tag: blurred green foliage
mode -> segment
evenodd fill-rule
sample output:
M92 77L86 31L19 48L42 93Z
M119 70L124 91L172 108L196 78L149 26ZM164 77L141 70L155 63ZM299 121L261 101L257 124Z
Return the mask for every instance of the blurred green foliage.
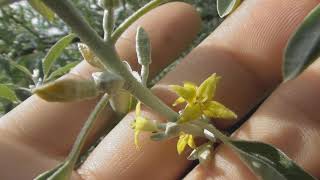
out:
M62 37L70 33L68 28L58 17L50 23L30 7L26 0L0 9L0 83L5 84L12 88L22 102L32 94L26 90L31 85L35 83L22 72L8 63L12 61L27 68L31 73L35 70L39 71L41 77L43 73L41 69L41 62L49 48L57 42ZM201 32L192 47L202 41L221 21L218 16L216 11L215 0L184 0L187 2L194 5L201 15L203 22L203 27ZM102 35L102 29L101 24L103 12L101 8L97 6L97 0L72 0L81 11L88 21L97 32ZM116 12L116 25L119 25L124 19L148 2L148 0L127 0L125 6L121 6ZM80 55L76 48L76 43L74 43L66 49L52 69L55 70L70 63L81 60ZM0 115L10 111L16 104L4 99L0 99Z

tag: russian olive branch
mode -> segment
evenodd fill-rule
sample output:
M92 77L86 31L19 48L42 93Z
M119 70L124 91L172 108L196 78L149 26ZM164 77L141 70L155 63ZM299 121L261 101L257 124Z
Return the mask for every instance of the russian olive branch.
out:
M115 49L113 42L105 42L93 29L84 19L78 10L67 0L43 0L43 2L55 12L67 24L71 27L72 31L76 33L81 40L88 45L93 52L100 58L104 66L109 68L112 72L121 76L126 80L126 84L127 90L147 106L168 118L169 121L176 121L178 117L178 114L161 101L159 98L152 94L152 92L135 79L124 64L121 61ZM145 13L151 10L146 8L143 12ZM122 31L127 27L127 26L123 24ZM154 0L157 2L161 5L160 0ZM154 5L149 8L154 8ZM132 23L132 20L127 23Z
M72 29L79 37L82 41L88 45L92 50L101 60L104 65L110 69L113 73L121 75L126 81L126 85L128 86L128 90L143 103L148 106L152 109L168 118L168 120L174 122L178 120L179 114L174 111L160 100L160 99L153 95L150 90L137 81L123 64L115 50L113 43L109 41L106 42L102 39L99 36L88 24L82 17L78 10L67 0L57 0L53 1L49 0L43 0L43 2L60 16ZM152 9L158 6L164 2L164 0L154 0L140 10L132 17L130 21L125 21L128 23L123 23L120 29L122 30L114 31L118 33L112 35L113 41L118 36L119 32L124 32L125 28L130 26L134 21ZM207 127L208 126L203 127L199 125L202 128L207 130L211 132L225 143L226 137L220 131L213 126Z

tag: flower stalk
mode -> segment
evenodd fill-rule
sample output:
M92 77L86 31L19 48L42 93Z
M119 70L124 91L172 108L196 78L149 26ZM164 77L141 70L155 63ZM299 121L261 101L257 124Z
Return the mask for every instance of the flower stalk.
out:
M154 9L160 5L170 1L171 0L154 0L150 2L143 7L141 8L128 18L121 24L119 26L114 32L112 35L112 41L115 42L116 42L126 29L131 25L137 20L144 15L150 11Z

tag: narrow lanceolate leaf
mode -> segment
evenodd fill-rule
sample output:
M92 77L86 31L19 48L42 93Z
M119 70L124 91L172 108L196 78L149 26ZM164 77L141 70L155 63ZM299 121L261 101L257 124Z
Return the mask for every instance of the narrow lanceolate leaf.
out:
M10 65L11 65L19 70L25 74L28 78L32 80L33 76L32 78L32 73L25 67L16 63L12 61L9 61Z
M8 4L15 2L15 0L0 0L0 7L1 7Z
M51 176L60 168L65 164L62 164L64 163L60 164L56 167L41 174L37 176L34 180L48 180L50 177Z
M14 91L6 85L2 84L0 84L0 98L3 98L8 100L14 103L20 102L20 101L17 97Z
M241 4L242 0L217 0L217 7L218 13L221 18L228 16L230 14Z
M73 62L71 63L70 63L62 67L61 67L50 74L50 76L46 79L44 80L47 81L54 80L56 78L69 72L72 68L76 66L79 62Z
M270 145L263 143L259 142L239 141L230 141L230 144L235 151L240 155L240 157L251 170L259 177L264 180L315 180L315 178L313 177L292 161L291 159L278 149Z
M320 5L318 5L306 18L294 34L290 39L288 44L284 55L283 74L284 81L286 81L294 78L298 75L320 55L320 20L319 22L320 16Z
M138 59L138 63L141 65L148 65L152 63L151 60L151 45L148 34L147 33L142 27L140 27L137 29L136 42L136 48Z
M50 22L54 20L54 16L55 16L54 12L43 3L42 0L28 0L29 3L35 10L49 21L50 21Z
M72 168L71 164L66 162L62 164L50 171L44 173L38 176L35 180L69 180L71 176L72 172Z
M54 63L62 53L65 48L69 45L76 36L75 34L71 34L69 35L68 35L59 40L55 45L53 45L49 51L46 56L43 60L43 66L42 64L44 75L46 77L48 76L51 68Z

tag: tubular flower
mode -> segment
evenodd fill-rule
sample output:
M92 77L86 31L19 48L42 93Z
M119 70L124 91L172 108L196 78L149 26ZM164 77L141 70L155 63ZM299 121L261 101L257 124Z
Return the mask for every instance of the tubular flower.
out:
M195 144L193 135L184 133L185 132L180 132L179 140L178 140L177 144L177 148L178 154L181 154L185 149L187 145L191 148L194 149L196 148L196 145Z
M172 84L171 88L174 92L180 96L173 104L175 106L179 104L187 102L187 104L183 112L180 117L179 122L185 122L198 119L203 115L210 118L234 119L237 118L236 114L229 109L225 107L225 106L218 102L213 100L216 90L217 84L221 78L215 74L213 74L200 85L199 87L192 83L186 82L183 86L173 85Z
M136 116L134 121L131 126L134 130L135 133L134 142L137 148L139 148L138 140L140 132L144 132L142 131L149 132L154 132L158 131L158 129L156 123L145 118L141 116L141 102L139 102L136 106Z

